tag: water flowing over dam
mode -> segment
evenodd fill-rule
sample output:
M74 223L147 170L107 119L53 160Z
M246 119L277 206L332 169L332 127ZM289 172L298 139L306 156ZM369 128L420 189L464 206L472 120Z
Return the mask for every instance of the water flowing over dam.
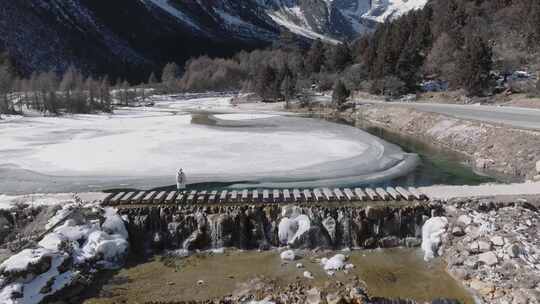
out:
M334 249L353 248L388 248L401 246L415 247L420 245L422 224L431 216L442 212L441 205L421 202L411 203L381 203L374 205L365 204L337 205L333 204L323 205L278 205L274 204L226 206L200 206L194 205L172 206L150 206L121 209L120 213L127 217L132 244L135 250L142 250L146 248L169 249L203 250L230 247L242 249L265 249L287 245L293 248L311 249L316 248Z

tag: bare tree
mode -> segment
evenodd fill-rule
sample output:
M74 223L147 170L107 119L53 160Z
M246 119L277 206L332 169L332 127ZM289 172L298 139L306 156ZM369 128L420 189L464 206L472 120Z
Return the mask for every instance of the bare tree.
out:
M99 88L99 93L100 97L99 97L102 110L106 112L110 112L112 110L111 105L111 97L110 90L111 90L109 81L107 77L105 77L101 80Z
M163 84L165 88L168 93L172 93L178 89L178 84L179 68L177 64L175 63L168 63L164 68L163 70L161 79Z
M13 81L13 77L11 73L8 65L2 65L0 68L0 114L4 113L5 114L9 113L13 111L12 107L10 104L10 99L9 94L10 96Z
M40 95L42 105L43 105L41 110L44 112L48 112L52 114L59 114L59 107L57 91L58 87L58 82L56 74L51 71L46 73L42 73L38 76L37 83L40 90L33 93Z

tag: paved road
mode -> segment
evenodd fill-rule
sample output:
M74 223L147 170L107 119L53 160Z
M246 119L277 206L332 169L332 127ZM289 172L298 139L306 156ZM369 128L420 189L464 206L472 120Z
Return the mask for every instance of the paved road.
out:
M397 105L411 107L423 111L432 112L452 116L457 118L504 124L518 128L540 130L540 109L521 108L513 107L505 107L470 105L437 104L417 103L412 103L392 102L387 105Z

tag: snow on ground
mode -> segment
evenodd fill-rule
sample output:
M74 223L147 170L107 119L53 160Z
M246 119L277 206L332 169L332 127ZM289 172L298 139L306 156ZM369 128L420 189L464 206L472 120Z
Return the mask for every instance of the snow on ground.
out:
M288 29L292 32L299 35L315 40L320 39L329 43L336 44L340 43L340 41L318 33L312 29L307 24L303 25L298 25L290 21L289 18L282 12L277 11L273 12L268 12L268 14L273 21L282 26Z
M30 207L49 206L72 204L75 199L78 198L84 202L89 203L97 201L101 201L109 194L100 192L90 192L86 193L64 193L38 194L18 195L12 196L10 195L0 194L0 209L10 209L19 204L25 205Z
M23 195L13 196L2 194L0 194L0 209L8 209L12 208L15 204L22 204L27 205L31 207L46 206L59 205L65 203L72 202L74 198L74 193L61 193L59 194L37 194Z
M428 0L374 0L371 5L371 9L362 16L363 18L370 19L377 22L383 23L390 19L396 18L412 10L422 9L426 4Z
M0 193L59 192L87 192L110 188L147 188L173 184L177 167L185 168L190 183L215 181L222 182L251 181L274 185L282 183L302 182L297 186L338 184L342 182L375 181L403 175L414 169L416 158L397 147L355 128L314 119L283 115L279 113L249 109L249 105L231 106L231 96L201 98L153 97L156 107L124 108L117 109L114 115L80 115L57 117L25 117L20 119L0 122L0 143Z
M475 186L432 186L419 188L419 190L432 199L436 199L445 200L453 198L478 197L504 196L519 195L540 195L540 182L525 182L527 183L509 184L490 184Z
M129 246L126 228L120 217L114 209L96 209L92 205L85 207L102 215L106 219L100 227L100 221L76 217L77 220L69 219L44 237L35 248L26 249L12 256L0 264L0 303L23 303L27 304L40 303L44 298L57 292L70 285L81 272L92 273L97 268L113 268L119 266L126 254ZM63 217L75 208L70 205L66 205L49 221L48 226L53 227L57 222L57 218ZM77 211L81 211L80 205Z
M146 0L151 2L155 5L159 7L164 10L171 15L177 18L181 21L187 24L193 28L197 30L202 31L200 27L189 17L187 16L180 10L171 5L168 0Z

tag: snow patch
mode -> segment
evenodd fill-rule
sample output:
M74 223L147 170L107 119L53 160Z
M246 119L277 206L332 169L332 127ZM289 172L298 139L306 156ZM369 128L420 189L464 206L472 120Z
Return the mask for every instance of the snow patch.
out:
M36 249L26 249L17 254L12 256L3 262L0 266L0 273L10 272L10 273L23 271L27 269L33 265L40 263L44 259L53 257L54 252L50 250L43 248L38 248Z
M190 17L186 15L181 11L173 6L169 3L169 0L144 0L150 2L167 12L169 14L177 18L191 27L199 31L203 31L202 30Z
M294 251L292 250L285 250L287 251L283 251L280 255L280 258L285 261L294 261L296 259L296 255Z
M376 22L383 23L388 20L397 18L402 15L412 10L417 10L423 8L426 4L428 0L373 0L370 8L362 17L366 19L372 20Z
M331 259L325 258L321 259L321 266L322 264L324 270L327 271L336 271L344 269L345 265L346 259L345 255L341 254L336 254L336 255L330 258Z
M427 220L424 224L422 228L422 242L421 247L424 252L424 260L428 261L432 259L437 256L439 248L442 242L441 236L446 233L448 226L448 219L445 217L434 217Z
M272 19L275 22L279 25L284 27L288 29L292 32L299 35L306 37L313 40L320 39L329 43L335 44L339 44L340 41L321 34L316 32L312 29L304 26L300 26L292 22L282 13L278 11L273 12L268 12L268 14Z

